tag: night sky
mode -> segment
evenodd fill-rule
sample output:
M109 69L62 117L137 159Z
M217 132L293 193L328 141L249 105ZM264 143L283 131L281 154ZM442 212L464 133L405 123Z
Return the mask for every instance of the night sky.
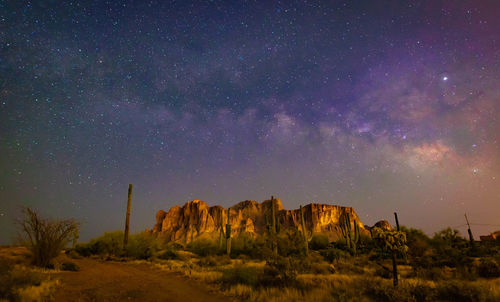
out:
M155 212L196 198L225 206L247 199L261 201L275 195L288 209L312 202L353 206L363 222L370 225L383 218L393 222L393 212L398 212L401 224L420 228L430 234L452 225L466 235L464 212L474 224L471 230L478 236L500 228L500 1L309 1L305 2L237 1L157 1L0 1L0 243L10 243L15 231L13 219L19 215L21 205L31 206L52 217L73 217L83 222L80 239L85 240L124 226L128 183L135 184L130 228L135 233L155 224Z

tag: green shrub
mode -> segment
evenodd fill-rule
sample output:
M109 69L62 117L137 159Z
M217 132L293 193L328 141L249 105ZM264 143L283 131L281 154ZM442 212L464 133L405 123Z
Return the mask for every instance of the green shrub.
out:
M250 267L242 265L236 265L236 267L223 270L223 274L221 280L223 286L228 287L232 285L241 284L251 286L256 286L259 280L260 270L255 267Z
M202 239L198 239L191 242L187 245L187 249L195 254L196 254L203 257L210 255L215 255L217 252L218 248L215 242L209 239L203 238Z
M259 248L258 243L254 237L250 234L246 233L242 233L232 239L231 246L231 252L232 256L246 255L252 257L258 257L258 250Z
M173 260L178 259L180 258L178 253L177 250L174 245L167 245L166 248L158 252L157 256L159 259L168 260Z
M326 235L319 233L313 235L309 243L309 247L313 250L320 250L328 248L329 244L330 243L328 238Z
M130 235L126 250L125 252L123 249L123 241L124 235L123 231L115 231L113 232L108 232L101 236L91 239L89 243L83 244L77 244L75 247L75 251L80 255L86 257L93 255L108 256L113 256L120 257L125 255L137 259L149 259L156 255L157 251L160 250L160 246L159 241L156 236L147 232L144 232L137 234Z
M300 261L291 257L281 257L279 256L267 261L262 275L259 281L261 286L270 287L294 287L297 283L297 275L298 271L297 267Z
M139 259L147 260L152 258L156 253L159 249L159 245L156 237L148 232L144 232L132 235L129 239L126 250L127 256L132 258Z
M83 256L98 255L112 255L119 256L123 254L123 239L124 235L123 231L116 231L112 232L107 232L103 235L99 237L91 239L89 243L85 244L77 244L75 249L79 254Z
M287 231L279 234L278 239L278 251L279 255L284 257L295 256L301 256L305 255L305 249L304 238L301 232L296 229L291 229Z
M343 250L338 249L333 247L331 247L327 249L320 252L320 253L325 259L326 260L330 262L337 261L342 258L346 257L347 253Z
M486 278L496 278L500 277L500 268L498 264L494 259L488 258L483 258L480 263L478 267L478 272L479 276Z
M79 271L80 269L78 265L77 265L73 262L63 262L61 265L61 270L66 271Z

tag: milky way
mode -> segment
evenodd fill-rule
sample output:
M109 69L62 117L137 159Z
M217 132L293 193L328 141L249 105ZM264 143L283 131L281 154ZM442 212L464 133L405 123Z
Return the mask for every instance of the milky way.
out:
M465 211L478 234L500 229L500 32L499 3L495 1L447 1L441 2L371 1L355 4L350 1L275 2L212 1L204 4L185 1L108 1L9 1L0 3L0 230L0 243L9 243L15 229L12 223L22 205L33 206L49 216L74 217L83 222L82 240L123 227L128 183L134 183L131 229L137 232L153 225L155 212L196 198L225 206L247 199L262 201L272 195L280 197L286 209L313 202L353 206L365 224L371 224L381 219L391 220L396 210L402 223L432 233L451 225L463 231Z

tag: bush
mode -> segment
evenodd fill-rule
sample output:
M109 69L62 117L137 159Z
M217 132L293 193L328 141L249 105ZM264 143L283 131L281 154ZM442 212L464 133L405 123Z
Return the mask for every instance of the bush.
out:
M159 248L158 242L155 236L147 232L143 232L141 233L132 235L129 239L126 249L127 256L133 258L146 260L150 259L155 256Z
M289 257L281 257L279 256L266 262L264 269L263 274L260 279L260 284L267 287L271 286L280 287L294 287L297 283L297 276L299 261L296 259Z
M47 267L51 266L51 261L58 256L67 243L77 234L79 224L72 219L59 220L43 218L33 209L27 207L23 209L24 217L17 221L20 229L20 235L19 240L33 253L33 263L38 266L43 267Z
M12 265L4 261L0 262L0 300L5 299L9 301L17 301L21 298L18 295L18 289L28 286L35 285L35 286L40 285L43 279L41 275L32 271Z
M495 260L488 258L484 259L481 259L481 262L478 267L478 272L479 276L486 278L495 278L500 277L500 268L498 264Z
M488 301L492 295L491 290L487 286L483 286L476 283L473 283L453 280L455 281L451 281L441 282L437 284L437 294L438 300L451 301L460 301L469 302Z
M331 247L326 250L321 251L320 253L325 259L326 260L330 262L337 261L342 258L346 257L347 253L345 251L332 247Z
M255 239L251 234L242 233L232 239L231 246L231 256L246 255L252 257L258 256L257 251L259 249L258 244Z
M313 250L320 250L328 248L329 244L329 240L327 236L323 234L319 233L313 235L310 242L309 243L309 247Z
M103 235L99 237L93 239L89 242L90 250L91 254L96 255L113 255L117 256L123 254L123 241L124 235L123 231L115 231L113 232L107 232Z
M278 251L279 255L286 257L291 256L301 256L305 255L305 247L304 238L301 232L295 229L291 229L286 232L282 232L278 237Z
M231 263L231 259L225 255L221 255L223 256L209 256L202 258L198 261L198 265L202 266L215 267L220 266L227 265Z
M160 259L169 260L173 260L178 259L180 258L175 246L173 245L167 245L165 249L159 252L157 257Z
M224 286L228 288L233 285L240 284L251 286L256 286L258 282L260 273L259 269L255 267L250 267L241 265L237 265L233 268L227 269L223 271L222 279L221 280Z
M192 252L200 256L204 257L210 255L214 255L216 254L218 249L217 246L214 241L204 238L200 239L198 239L191 242L187 245L187 249Z
M61 270L66 271L79 271L80 269L78 265L77 265L73 262L63 262L61 265Z

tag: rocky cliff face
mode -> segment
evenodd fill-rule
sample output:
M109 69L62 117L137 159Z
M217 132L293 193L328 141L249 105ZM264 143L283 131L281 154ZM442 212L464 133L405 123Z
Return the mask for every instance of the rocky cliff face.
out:
M167 237L170 241L183 242L189 242L195 239L204 237L213 239L218 238L221 226L225 226L227 222L227 210L220 206L209 207L204 201L193 200L180 207L175 205L167 212L159 210L156 215L156 223L151 232ZM352 222L358 225L361 233L369 235L369 231L364 226L355 212L352 208L325 204L309 204L303 207L305 224L309 235L313 233L325 233L332 241L341 237L339 218L344 212L350 216ZM261 203L254 201L247 200L232 206L230 213L231 233L233 237L241 233L246 233L256 236L264 234L271 219L271 200L267 200ZM277 204L277 219L283 230L294 228L300 228L300 209L285 210L280 200L276 198Z

